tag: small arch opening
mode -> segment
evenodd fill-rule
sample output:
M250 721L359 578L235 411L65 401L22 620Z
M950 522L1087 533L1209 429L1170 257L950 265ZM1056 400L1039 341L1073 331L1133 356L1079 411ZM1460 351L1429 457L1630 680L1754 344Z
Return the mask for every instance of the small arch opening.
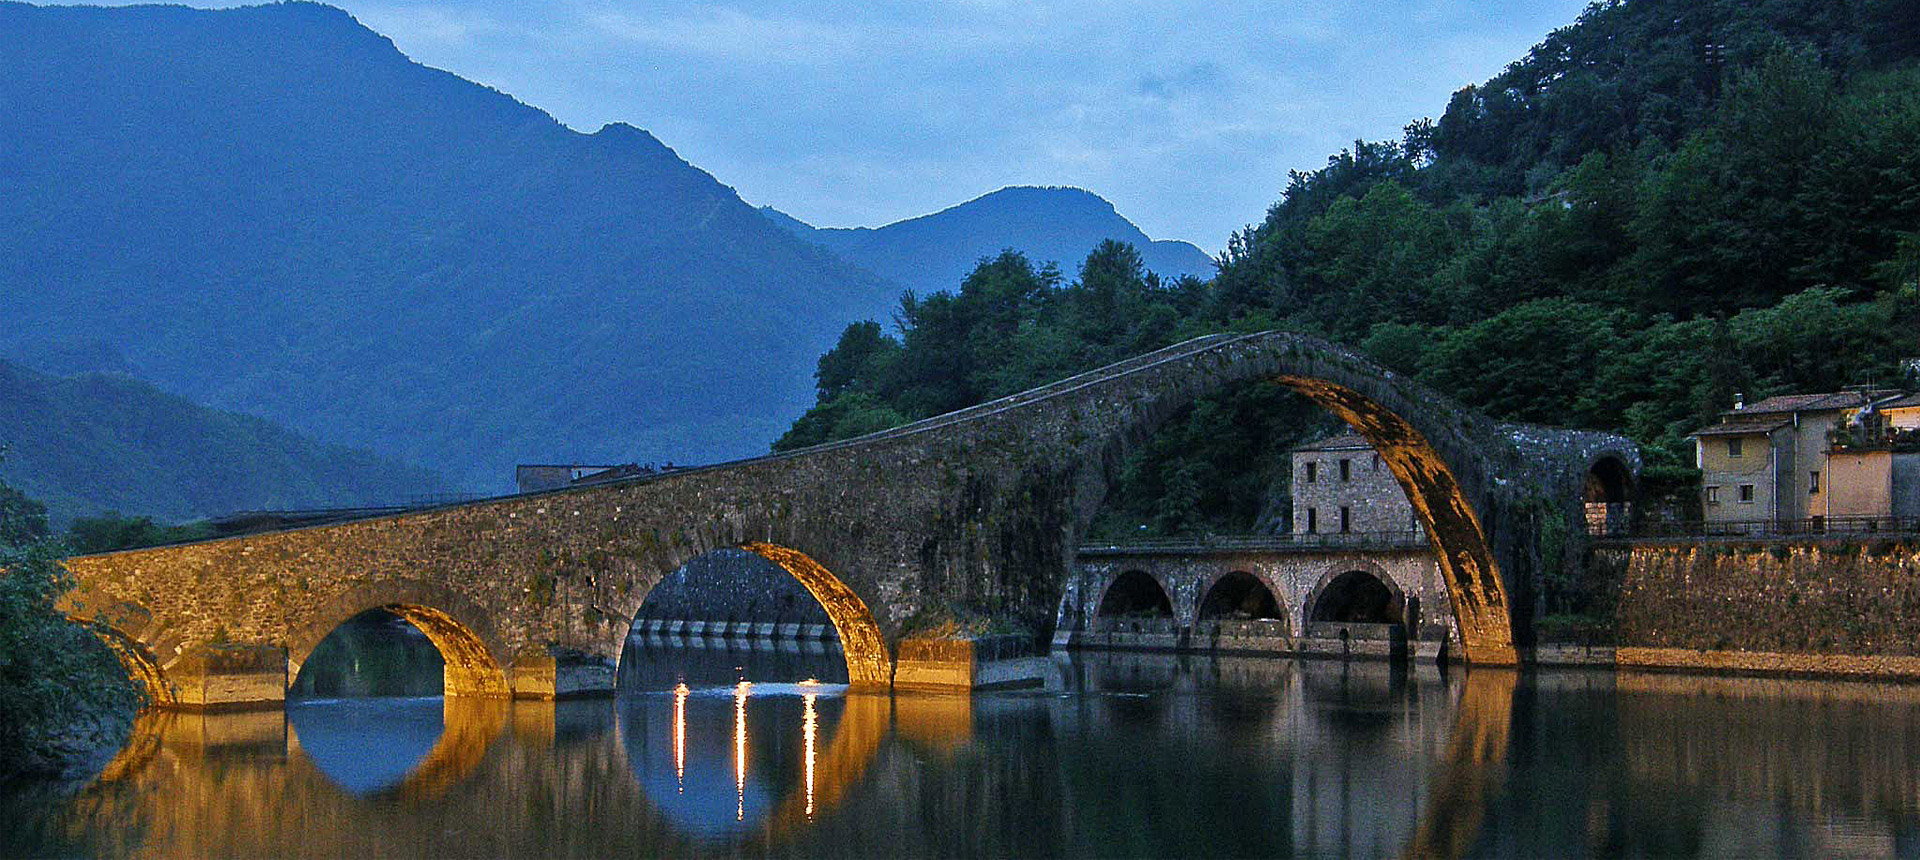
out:
M353 611L337 624L314 624L289 647L290 698L442 695L505 698L510 695L505 673L492 650L473 629L448 612L421 604L392 602Z
M288 692L289 699L400 697L429 697L443 695L445 686L445 659L424 632L393 611L377 607L358 613L340 624L322 640L304 660Z
M1171 617L1173 613L1170 598L1159 582L1150 575L1138 570L1125 571L1108 586L1097 613L1102 617Z
M1218 620L1281 620L1284 616L1275 595L1260 579L1246 572L1234 571L1223 576L1210 587L1199 608L1198 616L1201 621Z
M1404 610L1397 592L1378 576L1366 571L1355 570L1343 573L1327 583L1313 603L1310 619L1315 622L1330 623L1404 624Z
M1622 535L1628 530L1632 512L1633 476L1625 464L1617 457L1607 456L1596 460L1586 474L1583 488L1582 499L1587 527L1590 534L1606 536Z

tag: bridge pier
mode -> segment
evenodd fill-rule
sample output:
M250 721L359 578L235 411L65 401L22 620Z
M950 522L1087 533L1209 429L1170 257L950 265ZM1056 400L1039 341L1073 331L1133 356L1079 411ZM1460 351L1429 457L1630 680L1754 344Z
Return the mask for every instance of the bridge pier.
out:
M1043 685L1050 665L1046 656L1034 653L1033 643L1023 636L998 636L960 639L904 639L899 643L893 683L893 689L907 691L970 692L976 690L1017 688Z
M582 652L551 648L529 648L516 655L507 671L509 688L513 699L553 700L614 695L616 679L615 661Z
M196 646L184 650L177 661L165 671L163 683L168 692L153 695L156 704L166 707L195 710L237 710L281 707L285 700L288 678L287 650L277 646L222 643Z

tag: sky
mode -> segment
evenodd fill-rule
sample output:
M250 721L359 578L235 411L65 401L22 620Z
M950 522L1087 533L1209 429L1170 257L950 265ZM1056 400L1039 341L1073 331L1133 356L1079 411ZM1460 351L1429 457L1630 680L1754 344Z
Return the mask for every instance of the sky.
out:
M1313 170L1356 139L1397 139L1407 121L1440 114L1453 90L1491 77L1585 7L1585 0L1292 0L1073 4L1039 0L921 0L911 3L829 2L614 2L610 0L333 0L417 61L492 86L587 133L616 120L644 128L756 205L771 205L817 226L875 226L941 209L1008 185L1072 185L1101 194L1155 239L1183 239L1218 253L1234 230L1259 221L1284 188L1289 170Z

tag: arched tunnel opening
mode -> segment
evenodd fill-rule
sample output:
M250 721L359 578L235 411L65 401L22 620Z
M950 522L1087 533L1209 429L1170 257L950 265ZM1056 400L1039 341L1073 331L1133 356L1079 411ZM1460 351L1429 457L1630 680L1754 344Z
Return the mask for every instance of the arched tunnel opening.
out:
M1327 583L1315 599L1311 608L1310 621L1329 623L1403 624L1405 612L1400 596L1378 576L1366 571L1355 570L1343 573Z
M1598 536L1618 536L1626 534L1631 528L1635 490L1633 475L1627 466L1617 457L1605 456L1595 461L1585 475L1582 497L1586 526L1589 533Z
M1257 577L1242 571L1234 571L1223 576L1211 586L1200 604L1198 614L1199 620L1283 620L1285 616L1273 592Z
M1167 593L1151 575L1137 570L1128 570L1117 577L1107 589L1100 604L1098 615L1102 617L1155 618L1169 618L1173 615L1171 601Z

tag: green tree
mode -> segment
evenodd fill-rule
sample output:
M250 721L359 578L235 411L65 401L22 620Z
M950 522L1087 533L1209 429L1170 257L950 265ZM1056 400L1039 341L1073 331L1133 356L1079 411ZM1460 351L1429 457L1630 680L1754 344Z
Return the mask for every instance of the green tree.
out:
M57 774L77 765L101 748L124 743L134 713L144 702L143 695L92 624L68 619L55 604L73 586L60 560L64 548L46 536L44 508L0 482L0 610L0 774Z

